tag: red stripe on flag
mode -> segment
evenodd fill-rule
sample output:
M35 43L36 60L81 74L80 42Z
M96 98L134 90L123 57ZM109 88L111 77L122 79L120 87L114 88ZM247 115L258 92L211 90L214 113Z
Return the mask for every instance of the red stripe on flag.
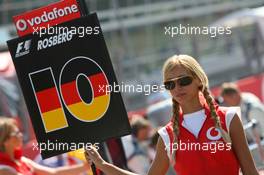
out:
M105 76L103 73L98 73L100 74L94 74L96 75L89 76L89 78L92 84L94 92L94 97L96 97L108 94L107 92L107 88L108 84Z
M53 110L60 108L61 108L61 106L57 92L56 88L53 87L53 88L46 89L38 92L36 94L37 98L40 108L40 109L42 113Z
M62 85L62 91L64 100L67 105L69 105L81 102L81 100L79 96L76 84L76 81L71 81L73 82L69 82ZM92 75L88 77L92 85L93 90L94 94L94 98L99 97L97 96L102 96L107 94L105 86L106 88L107 84L107 81L103 73L97 73L99 74ZM104 87L103 89L101 88Z
M81 100L79 96L76 84L76 81L71 81L73 82L69 82L62 85L62 93L64 101L67 105L69 105L80 102Z

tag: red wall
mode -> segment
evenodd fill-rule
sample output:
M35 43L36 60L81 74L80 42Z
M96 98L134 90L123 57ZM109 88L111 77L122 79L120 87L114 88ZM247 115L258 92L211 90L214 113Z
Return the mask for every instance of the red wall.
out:
M252 76L242 79L241 79L237 81L236 82L242 92L249 92L253 93L257 96L264 102L264 74L261 74ZM211 93L212 92L214 96L219 96L220 92L220 87L215 87L211 89Z

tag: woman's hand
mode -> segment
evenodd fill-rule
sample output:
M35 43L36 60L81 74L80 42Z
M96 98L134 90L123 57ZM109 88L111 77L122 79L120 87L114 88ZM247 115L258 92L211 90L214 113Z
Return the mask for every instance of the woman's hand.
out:
M88 150L85 150L85 157L87 161L91 166L92 164L93 163L94 163L96 167L100 168L99 169L106 163L100 155L95 147L91 146Z
M139 174L135 174L126 170L124 170L112 164L107 163L100 155L95 147L90 147L88 151L87 149L84 154L87 161L91 166L92 163L96 164L94 165L106 174L109 175L137 175Z

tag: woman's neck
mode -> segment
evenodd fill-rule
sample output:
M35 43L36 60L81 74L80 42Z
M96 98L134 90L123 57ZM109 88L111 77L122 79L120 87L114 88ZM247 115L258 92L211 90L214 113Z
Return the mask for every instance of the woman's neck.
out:
M13 149L6 149L5 152L10 158L13 162L15 159L14 153Z
M199 97L196 98L189 102L183 103L185 104L180 104L180 105L182 109L183 114L186 114L195 112L200 110L203 109L203 105L201 103L199 99Z

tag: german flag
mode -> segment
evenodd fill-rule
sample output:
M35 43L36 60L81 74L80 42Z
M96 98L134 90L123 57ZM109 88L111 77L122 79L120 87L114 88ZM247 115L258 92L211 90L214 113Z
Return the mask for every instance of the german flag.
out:
M46 132L50 132L56 130L67 127L68 125L62 106L59 96L58 89L56 88L55 81L53 77L52 72L50 68L46 69L44 69L40 71L30 74L30 77L33 88L35 92L35 96L38 104L39 109Z
M63 128L68 126L60 101L58 89L61 93L62 100L70 113L76 118L81 121L88 122L95 121L103 117L108 108L110 101L110 94L105 90L108 85L108 81L106 76L100 66L93 61L89 59L85 58L81 58L72 60L64 65L60 75L60 81L57 89L50 69L45 70L31 75L31 79L33 83L42 118L46 131L48 132Z
M67 104L68 109L72 114L74 116L80 120L88 122L97 120L102 117L102 116L106 111L108 107L110 98L110 94L105 90L105 88L108 84L106 77L104 73L96 73L98 74L91 75L87 78L91 85L92 91L92 98L90 103L86 103L82 98L80 93L76 85L78 84L77 80L66 83L64 83L61 87L62 94L65 104L66 106Z
M104 115L108 108L110 101L110 94L106 90L107 85L109 87L107 78L102 68L94 61L86 57L79 57L74 59L73 59L66 63L63 68L60 76L61 88L62 97L66 106L71 114L78 119L85 122L90 122L95 121L99 119ZM89 81L89 87L87 85Z

